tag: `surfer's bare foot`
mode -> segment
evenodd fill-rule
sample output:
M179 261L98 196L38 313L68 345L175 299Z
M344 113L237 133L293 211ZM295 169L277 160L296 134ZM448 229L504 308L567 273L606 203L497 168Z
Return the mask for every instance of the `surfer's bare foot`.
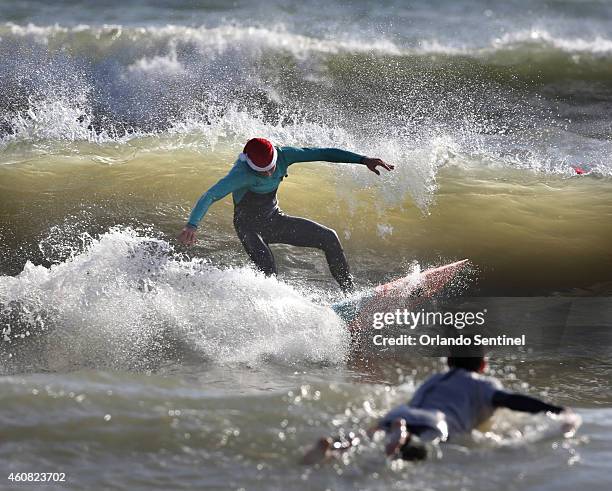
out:
M389 457L395 456L403 445L407 442L410 435L406 427L406 421L401 418L392 421L391 428L387 435L385 447L385 454Z
M302 459L302 463L306 465L313 465L321 462L330 458L331 458L332 454L333 440L329 437L325 438L322 438L316 442L314 446L309 450L305 454Z

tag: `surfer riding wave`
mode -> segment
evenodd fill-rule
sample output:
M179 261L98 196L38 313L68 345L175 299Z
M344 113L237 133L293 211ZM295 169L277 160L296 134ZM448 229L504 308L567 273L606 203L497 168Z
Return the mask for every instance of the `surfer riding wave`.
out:
M352 163L365 165L370 171L380 175L378 167L391 171L395 167L378 158L374 158L335 148L316 148L276 147L268 139L256 138L249 140L228 174L204 193L194 207L187 223L177 239L185 245L195 244L198 224L213 203L232 193L234 205L234 227L241 242L250 258L265 275L277 275L275 259L269 247L270 244L286 244L295 246L317 248L324 252L332 275L345 293L354 290L353 281L343 249L336 232L332 229L310 220L284 214L279 207L276 194L279 186L287 174L288 167L294 163L319 161Z

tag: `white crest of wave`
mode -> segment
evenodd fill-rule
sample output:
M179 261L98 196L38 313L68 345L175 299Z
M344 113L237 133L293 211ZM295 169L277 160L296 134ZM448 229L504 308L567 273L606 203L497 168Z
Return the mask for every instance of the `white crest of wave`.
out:
M0 27L0 33L6 32L13 36L32 39L42 44L76 42L77 37L88 35L110 47L117 43L130 45L125 49L130 52L140 43L148 49L152 46L191 45L203 56L209 60L230 50L239 50L246 56L260 56L265 52L281 51L290 53L300 61L317 54L325 55L341 53L375 53L379 55L399 56L415 54L476 55L490 55L500 50L523 48L527 49L548 47L569 53L603 55L612 54L612 39L604 35L594 35L589 38L553 34L544 28L536 26L526 29L513 30L475 45L463 42L444 42L435 37L420 38L413 41L397 42L383 36L373 39L364 40L357 36L345 33L335 33L318 37L293 32L280 22L265 26L234 22L229 22L213 27L200 26L194 27L168 24L164 26L130 27L118 25L88 26L84 25L69 27L57 25L41 26L33 24L20 25L9 22ZM151 69L157 67L176 70L180 69L172 56L159 55L137 61L133 66Z
M348 333L341 321L329 308L313 303L289 285L247 269L217 269L198 259L187 260L175 255L167 242L141 235L132 229L113 228L70 259L47 268L28 263L18 277L0 277L0 289L4 305L19 306L22 325L14 325L12 331L16 335L28 328L31 336L44 336L46 361L51 369L88 366L117 368L144 367L164 359L176 360L189 353L203 360L218 362L254 362L270 358L285 363L316 362L343 363L348 345ZM8 349L19 350L21 345L16 343ZM45 323L30 321L43 318Z
M435 38L419 40L415 49L407 48L403 49L403 54L445 55L449 56L460 55L467 56L486 57L510 50L520 50L527 54L534 51L545 50L557 50L568 54L609 56L612 52L612 39L601 35L597 35L590 38L573 37L554 35L543 28L534 28L512 31L478 44L471 44L464 42L445 42ZM520 61L519 57L514 61Z
M532 44L536 43L555 48L570 53L581 53L604 54L612 53L612 40L601 36L596 36L591 39L562 37L555 36L546 30L537 28L523 30L507 33L500 37L493 40L491 45L495 48L512 47L513 45Z
M263 50L272 50L287 51L299 58L311 53L333 54L344 52L366 53L371 52L399 55L403 52L395 43L382 37L374 40L364 40L355 36L334 34L334 37L324 37L318 38L292 32L282 23L274 23L265 27L232 22L213 27L198 26L194 27L175 25L136 27L128 27L117 25L64 27L59 25L47 26L39 26L31 23L24 26L12 23L6 23L4 28L14 36L28 37L45 44L55 37L66 38L88 32L97 39L115 41L125 39L133 43L143 40L152 40L191 43L207 54L221 53L229 49L240 48L252 51Z

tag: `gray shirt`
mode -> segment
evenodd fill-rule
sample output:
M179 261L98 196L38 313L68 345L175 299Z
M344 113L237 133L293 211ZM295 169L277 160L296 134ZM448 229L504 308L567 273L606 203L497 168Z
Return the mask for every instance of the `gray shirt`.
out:
M492 403L493 394L498 390L502 389L502 385L497 379L459 368L455 368L447 372L433 375L418 388L408 406L415 408L441 411L445 415L448 427L449 437L461 433L468 433L491 417L495 409Z

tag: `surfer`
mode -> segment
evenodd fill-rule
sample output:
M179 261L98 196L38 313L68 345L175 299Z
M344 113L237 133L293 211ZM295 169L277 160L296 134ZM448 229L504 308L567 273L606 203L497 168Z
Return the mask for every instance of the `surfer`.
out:
M564 426L564 433L575 429L577 417L566 408L549 404L532 397L503 390L499 379L482 375L488 365L484 355L466 357L452 356L447 357L448 371L432 375L416 391L409 404L402 404L389 411L386 415L367 431L367 436L372 437L379 431L384 431L386 435L385 454L391 458L401 458L407 460L424 460L428 454L424 442L437 443L471 431L487 421L499 407L529 413L550 412L556 414L565 412L569 415ZM304 456L303 463L312 464L337 456L359 443L359 439L353 432L341 437L320 439Z
M318 161L355 163L364 165L379 176L378 166L389 171L395 167L378 158L372 158L336 148L312 148L276 147L267 139L256 138L249 140L228 174L204 193L193 209L187 223L177 238L185 246L196 243L196 231L199 223L211 205L232 192L234 205L234 227L241 242L250 258L265 275L277 275L277 267L269 245L279 243L296 246L317 248L324 251L331 273L344 292L353 290L353 281L343 249L335 231L308 219L285 215L279 208L276 193L280 184L288 175L288 167L294 163Z

